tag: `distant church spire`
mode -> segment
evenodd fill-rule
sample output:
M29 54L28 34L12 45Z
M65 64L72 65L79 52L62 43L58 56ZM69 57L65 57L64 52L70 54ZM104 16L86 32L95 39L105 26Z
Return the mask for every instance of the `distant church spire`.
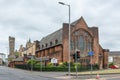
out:
M29 38L29 42L31 42L30 36Z

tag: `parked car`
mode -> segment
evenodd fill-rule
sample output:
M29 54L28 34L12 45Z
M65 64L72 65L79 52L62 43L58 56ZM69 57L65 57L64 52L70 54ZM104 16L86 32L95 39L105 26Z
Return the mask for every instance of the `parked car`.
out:
M114 69L118 69L120 67L116 65L112 65L108 68Z

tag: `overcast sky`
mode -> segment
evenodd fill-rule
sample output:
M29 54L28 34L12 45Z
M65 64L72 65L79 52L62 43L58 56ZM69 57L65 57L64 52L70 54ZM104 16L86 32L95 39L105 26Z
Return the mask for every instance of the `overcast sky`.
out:
M11 36L15 37L15 46L17 50L22 43L25 47L25 44L29 38L30 36L31 40L31 41L38 40L39 40L43 37L61 28L62 28L62 23L67 22L68 22L68 8L69 7L58 4L59 1L61 1L71 5L71 22L72 22L78 19L79 19L82 15L89 27L96 26L99 28L99 41L101 46L106 49L110 49L111 51L115 50L120 51L120 47L119 49L120 43L120 36L119 38L120 32L120 0L0 0L0 53L7 53L7 47L9 46L8 41L8 37Z

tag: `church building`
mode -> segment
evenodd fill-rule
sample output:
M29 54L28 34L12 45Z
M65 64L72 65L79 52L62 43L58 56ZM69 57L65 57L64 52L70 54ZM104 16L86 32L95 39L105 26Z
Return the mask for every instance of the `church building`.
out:
M70 56L70 61L73 62L74 62L74 60L73 56L76 52L76 50L79 50L80 52L78 62L79 62L83 65L87 66L87 65L91 64L93 65L98 64L100 69L107 68L108 64L108 56L109 50L107 49L103 49L99 43L99 38L98 27L89 27L83 18L82 16L81 18L70 24ZM36 51L36 55L38 58L42 57L49 58L49 59L55 58L57 59L57 63L64 62L68 62L69 60L69 24L67 23L63 23L63 27L60 29L47 36L42 38L40 41L39 46L40 44L40 49ZM92 60L88 53L92 51L94 53L92 57ZM50 60L49 61L46 62L50 62Z

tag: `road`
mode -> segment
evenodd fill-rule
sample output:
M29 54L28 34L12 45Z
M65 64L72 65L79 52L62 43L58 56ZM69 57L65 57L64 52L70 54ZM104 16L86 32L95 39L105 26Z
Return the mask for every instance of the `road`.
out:
M3 66L0 66L0 80L87 80L90 79L91 80L91 76L89 75L78 76L78 78L76 79L75 75L74 78L73 76L71 77L64 75L68 73L62 72L41 72L29 71L18 69L11 68ZM120 80L120 74L109 74L107 75L100 75L99 74L100 78L99 80ZM92 78L95 79L96 75L92 75Z
M35 72L28 71L17 69L10 68L2 66L0 66L0 80L60 80L62 79L58 79L50 77L46 77L35 74L33 73Z
M110 74L112 75L108 75L104 76L106 79L107 80L120 80L120 74Z
M74 80L116 80L120 80L120 74L106 74L104 75L99 75L99 79L96 79L96 76L98 75L91 75L93 76L89 75L81 75L77 77L77 79L76 78L76 76L72 77Z

